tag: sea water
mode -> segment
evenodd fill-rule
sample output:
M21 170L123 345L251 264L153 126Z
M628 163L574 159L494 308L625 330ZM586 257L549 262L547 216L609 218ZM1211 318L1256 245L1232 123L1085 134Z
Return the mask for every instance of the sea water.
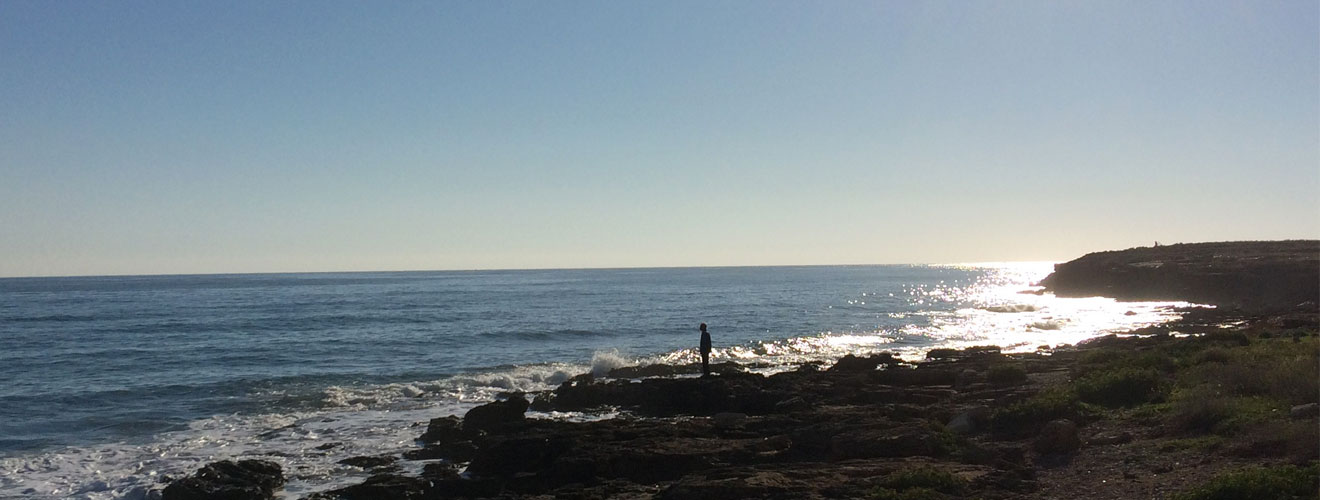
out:
M1173 319L1175 303L1122 303L1103 298L1056 298L1032 286L1052 269L1049 263L973 265L772 267L91 277L0 279L0 498L141 498L208 462L228 458L263 458L281 463L289 480L281 495L290 499L363 479L365 471L336 463L350 456L399 453L412 448L429 418L460 413L505 391L547 390L578 374L640 363L689 363L697 360L698 323L707 322L715 342L714 362L734 360L768 373L813 361L830 362L844 355L889 351L914 360L933 347L993 344L1020 351L1069 343ZM602 418L598 415L533 415L537 418Z

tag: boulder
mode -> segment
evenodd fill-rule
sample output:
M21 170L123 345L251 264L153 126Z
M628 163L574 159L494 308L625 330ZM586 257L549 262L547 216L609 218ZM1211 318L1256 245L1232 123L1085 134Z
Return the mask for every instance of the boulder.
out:
M1033 444L1034 449L1040 454L1067 454L1076 451L1081 445L1077 424L1068 419L1059 419L1048 422L1042 429Z
M1320 414L1320 403L1310 403L1306 404L1294 406L1290 409L1290 418L1299 419L1313 418Z
M829 370L832 371L873 371L881 364L893 364L899 361L889 353L882 353L867 357L860 357L850 354L846 355L838 360Z
M525 414L530 404L522 394L516 394L503 401L497 401L476 407L465 414L462 425L462 431L469 433L489 430L499 427L522 422L525 418Z
M448 416L432 419L429 423L426 431L419 439L426 444L437 443L443 444L467 439L463 431L463 421L455 416Z
M252 500L273 498L274 490L285 483L280 464L262 460L244 460L237 462L226 460L206 465L193 475L173 482L164 489L162 496L163 500Z

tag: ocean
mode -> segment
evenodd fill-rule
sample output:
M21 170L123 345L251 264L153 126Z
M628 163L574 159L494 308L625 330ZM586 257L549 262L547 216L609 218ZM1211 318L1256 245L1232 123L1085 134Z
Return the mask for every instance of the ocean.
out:
M210 461L254 456L280 462L290 480L280 495L291 499L363 479L365 472L336 462L351 456L396 453L412 448L429 418L461 413L506 391L549 389L577 374L642 363L695 362L699 323L708 323L715 343L714 361L735 360L767 374L811 361L830 362L844 355L888 351L916 360L933 347L997 344L1011 351L1030 351L1174 319L1176 303L1121 303L1105 298L1056 298L1031 286L1051 271L1050 263L1007 264L476 271L31 278L0 279L0 473L0 498L138 499ZM610 415L532 414L536 418L590 419Z

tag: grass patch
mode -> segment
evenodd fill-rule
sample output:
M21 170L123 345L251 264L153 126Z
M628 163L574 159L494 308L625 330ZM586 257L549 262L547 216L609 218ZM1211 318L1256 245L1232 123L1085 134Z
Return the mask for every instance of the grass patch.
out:
M1223 395L1207 387L1181 393L1174 402L1168 420L1170 427L1177 432L1197 434L1211 433L1223 435L1232 434L1244 426L1259 423L1277 416L1286 416L1286 413L1280 414L1281 402L1267 398Z
M1079 358L1075 372L1080 378L1093 373L1129 369L1141 370L1148 369L1166 373L1171 373L1177 368L1176 358L1170 353L1161 349L1153 349L1141 351L1134 351L1124 347L1112 347L1087 352Z
M1320 431L1312 420L1271 420L1242 429L1225 452L1231 455L1250 458L1272 457L1285 458L1292 463L1305 463L1312 460L1320 459Z
M1138 406L1129 411L1128 415L1135 419L1139 422L1148 425L1157 425L1165 420L1169 414L1173 411L1173 404L1167 401Z
M1085 411L1074 392L1065 387L1053 387L1043 391L1029 399L998 410L991 416L991 428L1000 433L1012 435L1022 435L1034 433L1051 420L1067 418L1078 422Z
M1191 355L1188 363L1191 365L1197 365L1207 363L1227 363L1233 360L1233 355L1231 350L1220 347L1212 347Z
M1020 363L1003 363L990 366L988 371L987 380L992 384L1002 386L1019 385L1026 382L1028 378L1026 370Z
M947 498L947 495L960 495L966 492L968 488L968 482L960 477L945 470L932 467L918 467L899 471L887 476L870 497L874 499L893 500L918 500Z
M1313 465L1305 468L1294 466L1270 467L1254 467L1221 475L1201 486L1172 496L1172 500L1216 500L1317 498L1317 492L1320 488L1320 469Z
M1213 451L1222 447L1227 441L1223 436L1207 435L1189 438L1175 439L1163 442L1159 446L1160 452L1168 452L1188 450L1202 452Z
M1079 379L1074 382L1077 394L1081 401L1109 407L1129 407L1163 399L1163 376L1155 369L1132 366L1123 367L1092 373Z
M1228 395L1271 397L1294 405L1315 402L1320 391L1320 365L1316 362L1319 357L1307 346L1298 346L1290 342L1270 341L1246 348L1214 354L1214 356L1228 359L1222 362L1209 362L1196 365L1179 373L1177 384L1184 387L1211 386Z

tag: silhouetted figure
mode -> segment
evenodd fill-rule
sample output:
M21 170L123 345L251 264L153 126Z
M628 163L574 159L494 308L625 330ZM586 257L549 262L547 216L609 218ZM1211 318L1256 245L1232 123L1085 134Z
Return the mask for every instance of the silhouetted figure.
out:
M712 347L712 343L711 338L705 323L701 323L700 326L701 335L700 342L700 352L702 360L702 368L703 376L710 376L709 358Z

